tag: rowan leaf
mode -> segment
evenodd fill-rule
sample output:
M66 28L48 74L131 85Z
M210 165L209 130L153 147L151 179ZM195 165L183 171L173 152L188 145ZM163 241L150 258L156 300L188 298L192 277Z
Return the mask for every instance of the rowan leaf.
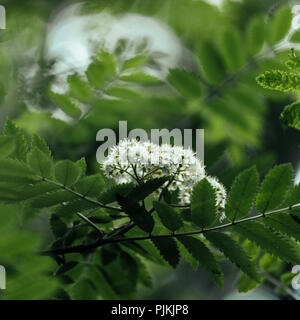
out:
M284 38L287 34L291 27L291 24L293 16L291 11L291 7L288 5L279 8L275 13L271 19L268 24L268 40L271 45L274 45Z
M269 228L263 224L256 221L249 221L242 224L236 225L231 228L236 231L256 244L265 251L278 257L283 261L298 264L300 263L300 248L298 243L284 235Z
M27 162L30 167L39 175L43 178L49 178L53 176L53 164L52 159L47 156L46 154L36 147L35 146L27 156Z
M64 160L57 162L55 166L55 176L56 180L65 186L71 186L75 184L78 180L81 174L81 168L76 165L76 164L69 160Z
M200 240L190 236L181 236L176 238L180 241L190 253L193 257L199 261L199 264L210 276L219 287L223 288L224 285L223 280L223 273L215 257L214 256L204 243Z
M152 203L161 221L166 228L174 232L175 231L179 229L183 226L183 222L178 214L175 210L165 203L157 201L156 201Z
M205 234L206 238L217 248L234 264L241 270L250 277L256 281L260 281L260 276L257 270L256 266L242 246L241 246L230 236L224 233L218 232L209 232Z
M153 238L151 240L159 251L162 257L175 269L179 262L179 253L178 248L176 242L173 238Z
M216 210L216 196L215 191L210 183L205 179L203 179L195 185L192 192L191 201L191 217L193 222L202 228L210 226L214 223L217 217Z
M265 177L258 192L256 200L256 206L258 211L264 213L268 210L276 209L281 205L285 198L288 191L291 186L293 178L293 169L291 164L284 164L273 167L275 168L271 169Z
M238 175L235 179L231 187L231 190L226 201L225 209L225 213L228 218L233 221L247 216L253 207L257 190L259 177L257 171L255 167L251 167Z

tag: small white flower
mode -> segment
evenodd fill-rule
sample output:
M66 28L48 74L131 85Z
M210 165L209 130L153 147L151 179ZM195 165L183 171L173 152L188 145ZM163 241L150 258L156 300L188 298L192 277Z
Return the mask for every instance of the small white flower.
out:
M118 183L137 183L140 181L146 181L150 179L166 176L171 176L173 179L172 183L167 183L154 193L159 196L162 189L168 185L168 190L173 191L178 190L180 205L190 205L191 197L192 190L195 184L205 177L216 191L216 206L221 218L224 218L224 212L226 197L226 191L223 185L214 177L206 175L205 167L192 150L177 146L173 147L167 144L163 144L159 146L150 142L143 142L135 140L123 139L118 145L111 148L107 157L101 167L107 177L112 178Z

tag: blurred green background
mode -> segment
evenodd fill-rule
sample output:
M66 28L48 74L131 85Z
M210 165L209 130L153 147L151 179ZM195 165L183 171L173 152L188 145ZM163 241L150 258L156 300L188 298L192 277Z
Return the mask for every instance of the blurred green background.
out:
M287 37L277 42L268 41L267 26L277 10L288 3L292 10L298 1L251 0L235 1L167 0L118 0L80 1L2 0L1 4L6 7L8 29L0 31L0 128L8 117L13 120L28 134L38 133L48 142L56 159L78 159L84 155L88 162L88 172L99 171L95 156L99 144L96 140L96 132L103 128L118 129L119 120L128 120L128 129L141 128L148 130L155 128L205 128L205 164L209 173L218 176L228 189L235 175L243 169L255 164L262 175L276 163L291 162L296 170L300 169L299 131L283 128L279 120L279 115L285 105L293 101L294 97L290 95L266 90L257 85L255 79L260 73L274 68L286 69L284 63L291 47L297 48L297 44L290 44ZM201 270L194 272L190 266L182 263L177 270L171 272L168 268L153 266L154 289L140 288L137 298L156 299L282 299L288 298L282 291L274 290L274 283L268 281L247 296L236 292L237 272L227 262L222 262L226 276L224 292L216 287ZM51 238L47 218L41 216L22 228L21 233L35 232L36 241L33 246L38 247L39 241L47 242ZM38 286L30 293L25 291L18 297L29 298L43 298L47 293L36 294ZM291 28L300 27L300 14L295 9ZM12 251L0 259L15 264ZM3 218L12 210L16 216L17 209L3 207ZM22 237L16 237L13 246L22 246ZM281 267L272 271L275 277L281 275ZM24 288L26 282L18 281L19 285ZM13 270L7 273L14 279Z

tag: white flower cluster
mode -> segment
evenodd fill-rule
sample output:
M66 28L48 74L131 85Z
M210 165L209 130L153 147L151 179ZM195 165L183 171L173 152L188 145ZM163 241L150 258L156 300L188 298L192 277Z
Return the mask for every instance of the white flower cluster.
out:
M178 190L179 193L180 205L190 205L191 197L192 190L195 184L205 177L216 191L216 205L220 214L223 216L223 212L225 207L226 191L224 187L216 178L206 175L205 168L202 162L196 156L192 150L177 146L172 146L165 144L160 146L149 142L143 142L132 139L133 140L123 139L118 145L110 148L108 156L101 166L106 176L115 180L118 184L123 183L137 183L141 181L145 182L150 179L166 176L172 176L172 183L167 182L161 189L157 190L157 194L159 195L163 187L167 187L169 191L174 191Z

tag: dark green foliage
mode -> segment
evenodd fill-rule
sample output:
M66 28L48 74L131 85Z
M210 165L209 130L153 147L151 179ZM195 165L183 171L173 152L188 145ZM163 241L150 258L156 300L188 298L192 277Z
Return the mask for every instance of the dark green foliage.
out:
M254 221L250 221L240 225L234 226L233 229L237 231L250 240L256 243L260 247L267 252L273 254L283 260L288 262L298 264L300 260L300 250L299 246L296 242L281 234L269 228L258 222Z
M260 281L260 277L255 265L248 255L246 251L235 241L228 235L224 233L214 232L209 232L204 236L215 246L234 264L246 274L250 277L256 281Z
M162 257L175 269L179 262L179 253L176 241L172 238L153 238L151 240L159 251Z
M286 213L281 213L275 214L272 216L267 217L263 220L265 224L279 231L284 234L294 237L296 240L300 241L300 222L293 218L293 215L289 215L289 214L285 212Z
M81 112L78 106L70 99L68 95L51 92L50 94L49 94L54 103L65 112L68 116L72 117L77 118L80 116Z
M199 51L199 58L201 66L202 69L206 78L209 83L215 84L223 80L225 76L226 72L225 69L224 62L220 54L214 45L210 42L205 42L200 46Z
M186 248L194 258L198 260L200 266L207 272L217 285L223 288L223 274L221 269L214 256L202 241L193 237L182 236L177 238Z
M56 180L64 186L69 186L73 185L77 182L79 178L81 173L81 169L75 164L69 160L64 160L58 162L55 167L55 176Z
M171 231L175 231L179 229L183 226L183 223L180 217L176 211L172 208L166 204L162 202L155 201L153 204L156 211L157 212L160 219L165 227Z
M131 184L120 184L108 189L100 195L99 200L104 204L108 204L117 201L117 196L119 195L123 196L127 196L132 190L134 187L134 185L130 183Z
M0 159L6 158L8 156L15 150L15 141L13 137L11 136L0 136Z
M54 214L51 217L50 221L50 225L53 233L56 237L61 237L65 235L67 231L68 230L66 225L60 218L60 217Z
M258 192L256 202L256 206L259 211L263 213L269 210L271 210L279 207L283 201L292 183L293 175L293 167L289 164L284 164L275 167L271 170L269 172L264 179Z
M209 182L205 179L203 179L194 187L192 195L191 206L192 215L191 216L193 222L199 226L203 228L212 225L216 219L216 197L215 192L213 188Z
M232 72L242 67L245 62L245 47L242 41L240 34L237 30L230 28L224 30L221 34L220 45L220 49L224 57L228 70Z
M232 184L230 193L226 202L225 213L228 218L233 221L244 217L248 215L254 205L255 198L258 185L258 179L259 179L257 171L255 167L253 167L244 171L237 176Z
M28 142L25 138L23 132L9 119L7 119L3 130L3 134L6 136L13 136L15 140L15 150L12 156L12 157L17 159L20 160L25 161L28 148Z
M169 69L168 82L184 97L200 97L202 92L202 88L201 87L200 82L196 75L183 69Z
M81 194L86 197L97 197L100 195L101 191L104 187L104 182L102 178L99 174L95 175L94 175L86 177L80 180L75 186L76 191L77 191Z
M163 178L152 179L138 185L128 194L128 198L129 197L137 202L141 201L147 197L159 188L165 183L169 180L169 177L161 177Z
M286 35L290 29L291 25L292 18L292 14L290 6L286 6L280 7L274 14L274 15L269 23L268 28L268 40L271 45L273 45L283 39Z
M247 42L249 54L253 55L258 53L261 50L265 40L265 31L266 27L265 22L265 17L262 15L257 15L252 18L247 27Z
M46 11L33 3L18 2L18 10L11 10L11 22L9 33L2 32L4 44L1 51L0 102L1 120L8 115L16 120L17 125L10 120L6 121L0 143L0 262L8 268L7 290L0 293L3 299L117 299L152 298L157 295L157 281L153 281L155 291L136 292L140 285L151 288L151 274L160 273L157 265L176 267L183 258L197 271L199 264L221 288L224 276L217 261L228 259L242 272L236 287L242 292L247 292L262 283L269 273L289 287L291 278L289 263L299 264L299 207L300 197L299 186L292 187L293 174L290 165L277 166L265 176L261 188L257 191L258 175L254 168L246 169L255 164L262 177L275 162L281 163L297 157L298 135L289 128L299 129L298 101L287 106L279 118L286 129L283 136L275 125L278 120L274 106L290 103L290 98L298 95L300 60L297 50L292 50L285 63L287 54L280 42L288 36L293 43L299 42L299 31L289 32L292 16L290 6L274 5L273 1L225 1L221 10L203 1L123 1L99 2L87 6L84 0L81 13L96 14L105 10L121 22L127 19L126 13L132 11L158 26L167 24L159 38L164 40L170 28L170 44L161 47L173 49L167 53L158 51L156 41L147 33L147 39L137 36L132 39L106 40L93 41L88 49L92 62L82 70L77 63L65 72L58 72L60 61L49 61L43 50L51 47L47 26L50 12L57 12L57 1L48 2ZM205 163L208 174L217 175L226 186L228 193L224 220L219 221L215 206L216 193L205 179L194 187L191 206L181 207L178 190L157 195L171 177L118 185L99 174L99 166L95 160L95 133L102 128L116 128L119 119L128 120L130 129L138 127L148 131L152 128L205 128ZM193 298L188 288L176 293L176 297ZM166 270L160 274L161 283L165 284L165 277L172 274ZM263 87L277 91L259 89L254 79L259 73L258 81ZM257 263L262 272L261 277L255 270ZM197 285L200 293L204 285L199 281ZM86 39L90 40L90 31L86 29Z
M27 162L30 167L39 175L43 178L49 178L53 176L53 165L52 161L46 154L36 147L27 155Z
M280 116L280 119L285 127L290 127L300 130L300 102L296 102L292 104L286 106Z
M129 216L131 220L137 224L142 230L148 233L151 233L153 229L154 225L154 221L152 217L144 208L139 205L134 201L130 199L127 199L121 196L122 195L117 195L117 199L119 203L124 211Z

